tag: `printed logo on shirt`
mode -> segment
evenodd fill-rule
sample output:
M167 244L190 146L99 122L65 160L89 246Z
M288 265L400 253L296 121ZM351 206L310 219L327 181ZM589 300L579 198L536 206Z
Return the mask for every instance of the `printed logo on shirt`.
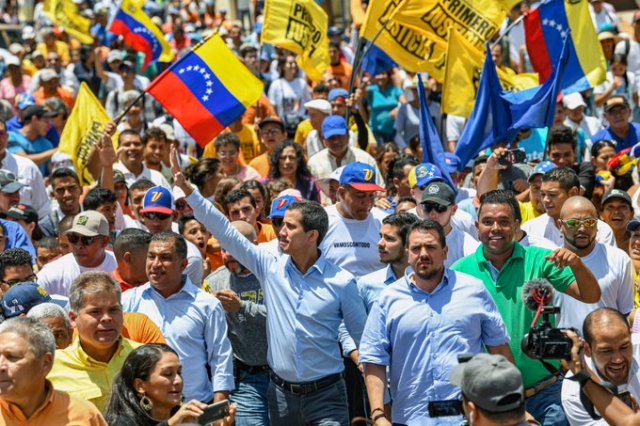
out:
M263 304L264 297L263 296L263 292L261 288L259 291L252 290L250 291L245 291L240 293L240 299L244 301L248 301L259 304Z
M370 248L371 246L370 242L336 242L332 245L336 248Z

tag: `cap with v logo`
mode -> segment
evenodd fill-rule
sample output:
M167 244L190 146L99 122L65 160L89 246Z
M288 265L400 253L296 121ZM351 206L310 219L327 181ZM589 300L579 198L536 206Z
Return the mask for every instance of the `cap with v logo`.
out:
M145 194L140 212L142 214L151 212L172 215L174 207L172 194L168 189L161 186L157 186L149 189Z
M348 185L359 191L368 192L384 191L384 189L376 184L376 170L369 164L355 162L347 165L342 172L339 183L342 185Z

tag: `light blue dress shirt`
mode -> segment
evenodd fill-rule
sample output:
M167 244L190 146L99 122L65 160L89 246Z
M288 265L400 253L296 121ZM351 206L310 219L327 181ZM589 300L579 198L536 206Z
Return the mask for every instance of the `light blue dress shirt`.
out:
M389 366L393 405L392 422L406 424L436 424L435 419L428 418L428 402L460 398L460 390L449 382L452 369L458 364L457 355L461 353L480 353L484 346L497 346L507 344L509 340L505 326L495 305L481 281L469 275L446 269L442 280L430 295L419 289L410 280L408 275L413 272L408 269L404 277L384 289L370 312L360 346L360 362Z
M153 288L150 283L128 290L122 294L123 311L144 313L159 327L167 342L178 354L182 365L182 375L184 382L183 394L186 402L193 399L203 402L212 401L214 392L229 391L235 389L233 370L232 348L227 336L227 326L225 313L218 299L196 287L187 277L183 275L185 282L180 291L166 298ZM213 382L209 378L206 368L210 370Z
M297 269L289 255L283 254L277 257L252 243L231 226L226 217L196 191L186 198L192 208L195 216L213 235L227 252L256 275L263 288L267 312L268 362L274 373L283 379L292 382L303 382L314 381L326 376L342 372L344 368L338 344L338 328L343 319L350 334L356 342L360 341L366 318L364 306L357 289L355 278L348 272L327 261L322 254L311 268L304 274Z

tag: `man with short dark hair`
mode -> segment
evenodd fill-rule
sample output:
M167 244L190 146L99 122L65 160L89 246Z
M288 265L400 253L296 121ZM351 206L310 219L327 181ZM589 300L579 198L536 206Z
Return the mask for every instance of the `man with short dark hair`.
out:
M444 231L438 223L430 220L419 220L408 227L406 241L409 268L403 277L384 289L371 309L360 347L360 361L365 365L365 376L371 409L371 416L375 424L390 424L386 421L376 422L384 417L383 398L387 383L386 371L389 366L393 405L391 421L395 424L427 424L433 421L430 411L431 406L439 401L452 400L459 398L459 390L447 383L447 378L455 365L456 355L463 352L481 353L485 347L490 353L501 354L513 360L508 344L509 337L495 304L481 281L461 272L454 272L444 266L447 253ZM452 418L444 424L459 424L459 418ZM417 342L416 336L434 336Z
M133 219L137 221L141 227L142 219L140 213L145 195L148 190L156 185L152 181L145 179L140 179L129 186L129 192L130 204L131 210L133 214Z
M52 172L49 178L52 188L53 196L57 203L55 207L43 217L41 214L39 225L45 236L58 236L59 232L59 224L62 219L67 216L74 216L81 211L81 206L79 201L82 190L79 179L75 171L69 168L59 168Z
M64 296L68 296L69 290L74 280L83 273L90 271L99 271L110 273L117 267L116 260L112 252L105 250L109 244L109 225L106 218L96 211L89 210L78 214L74 217L72 226L65 234L71 244L72 252L57 259L44 267L38 274L38 283L51 294Z
M144 151L144 146L143 141L139 133L130 129L126 129L121 132L118 137L118 145L120 152L118 157L118 161L113 168L120 171L124 174L127 185L130 186L136 181L140 179L148 179L158 186L162 186L170 190L171 186L159 171L150 169L143 163Z
M600 381L606 381L617 387L619 397L625 397L636 404L640 399L640 371L634 366L640 357L640 340L639 335L631 332L626 318L617 310L610 308L600 308L590 313L586 318L583 325L584 349L584 357L583 361ZM596 412L590 413L581 396L581 387L579 383L569 379L574 374L568 373L562 387L562 404L568 420L572 426L592 426L609 424Z
M574 130L567 126L563 125L553 127L549 130L546 149L548 159L558 168L562 168L566 167L572 169L578 176L582 188L584 188L584 196L590 197L593 191L595 180L593 165L588 161L584 161L580 162L581 154L584 150L584 146L578 144L577 136Z
M616 142L616 153L624 149L629 148L636 144L640 139L640 124L630 121L631 115L631 109L628 99L623 95L612 95L604 102L604 118L609 125L608 127L600 131L593 136L592 141L607 140L611 140Z
M580 195L580 182L575 172L567 167L553 169L544 174L542 178L541 195L542 202L546 213L526 222L521 228L529 235L543 237L551 241L559 247L562 247L564 243L562 235L560 231L560 225L558 221L563 204L569 197ZM598 219L598 226L597 241L614 247L616 243L613 232L609 226L604 222Z
M57 238L53 237L45 237L38 241L37 254L37 262L38 270L41 270L45 265L49 263L56 258L61 255L60 245Z
M129 228L122 231L115 241L113 248L118 267L112 272L112 276L120 285L122 292L144 284L149 281L145 270L147 251L152 236L149 232L138 229Z
M32 257L27 251L17 248L4 250L0 255L0 289L3 294L10 288L18 283L27 282L35 282L37 278L34 273L32 265L33 261Z
M104 215L108 222L110 234L114 235L116 230L115 227L117 207L117 203L116 194L111 190L99 187L97 187L90 190L86 195L83 201L83 210L94 210Z
M131 289L123 294L123 306L125 311L142 313L148 316L161 330L168 344L176 350L181 360L184 385L183 393L186 400L196 399L205 402L217 402L227 398L228 394L234 387L232 367L232 351L227 335L227 326L223 308L219 300L194 285L188 277L183 274L187 265L187 247L185 239L178 234L168 231L163 231L153 235L150 242L146 259L146 272L150 283Z
M48 174L47 165L52 155L58 150L53 146L52 142L45 137L50 127L50 118L57 113L48 111L42 105L33 105L26 108L23 114L23 126L20 130L9 132L9 136L7 148L9 152L17 155L21 155L31 160L39 166L40 172L44 175Z
M268 362L272 372L268 393L270 424L274 426L311 423L336 424L349 424L345 386L342 377L343 363L337 343L339 326L343 319L351 336L358 344L365 319L364 307L353 276L327 260L318 248L328 229L328 216L319 204L311 202L295 202L286 210L280 235L280 247L284 254L277 257L253 244L240 234L218 210L187 183L172 154L172 168L175 183L184 191L196 217L232 256L256 275L264 291L265 303L271 319L267 322L268 350Z
M276 235L271 225L258 222L257 208L256 201L249 191L244 189L237 189L228 193L224 199L223 204L230 221L236 221L241 220L250 224L255 230L257 235L256 239L258 243L266 243L276 238Z

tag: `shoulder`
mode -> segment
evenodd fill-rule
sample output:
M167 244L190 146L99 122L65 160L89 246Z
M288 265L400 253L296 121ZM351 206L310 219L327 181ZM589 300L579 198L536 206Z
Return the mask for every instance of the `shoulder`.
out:
M452 282L456 284L456 288L462 288L485 294L485 288L484 284L480 279L469 274L458 270L447 270L448 275L448 279L454 281Z
M619 248L615 246L607 245L609 244L596 243L597 248L599 246L603 251L606 258L610 264L612 260L616 262L625 264L630 262L629 256L626 252Z
M69 416L70 422L74 420L78 421L83 419L89 423L82 423L84 424L96 424L95 421L102 418L102 416L94 404L86 400L66 392L54 389L54 403L65 408Z

